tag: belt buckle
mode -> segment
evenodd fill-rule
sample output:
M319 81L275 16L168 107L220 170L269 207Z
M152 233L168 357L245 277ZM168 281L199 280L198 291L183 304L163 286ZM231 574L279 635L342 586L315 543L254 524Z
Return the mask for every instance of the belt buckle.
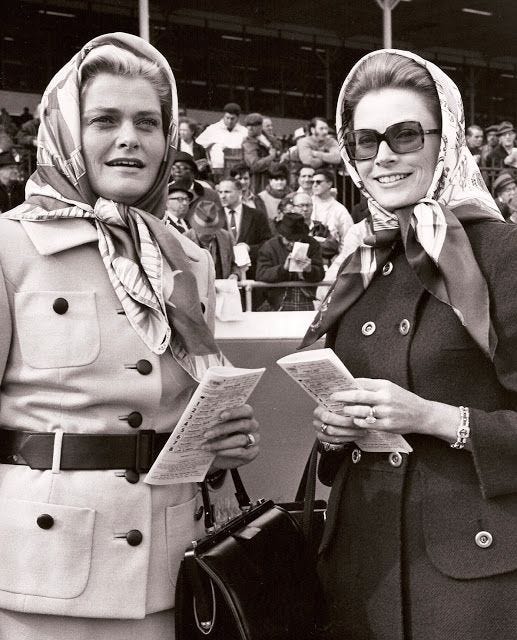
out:
M136 435L135 467L135 470L139 473L147 473L155 460L154 449L155 451L155 438L156 432L153 430L141 430Z

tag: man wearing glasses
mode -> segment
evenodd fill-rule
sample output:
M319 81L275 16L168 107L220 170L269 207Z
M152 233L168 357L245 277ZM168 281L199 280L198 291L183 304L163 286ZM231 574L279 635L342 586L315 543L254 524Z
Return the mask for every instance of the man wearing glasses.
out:
M319 223L328 229L330 233L338 242L338 251L341 251L346 234L353 224L353 220L345 206L337 201L332 190L334 186L334 177L331 171L320 169L315 172L312 185L313 195L312 194L313 211L312 218L314 223Z
M171 225L181 233L185 233L190 227L185 218L189 210L189 205L193 198L193 195L190 191L188 181L179 179L169 184L168 189L168 196L166 206L167 217Z

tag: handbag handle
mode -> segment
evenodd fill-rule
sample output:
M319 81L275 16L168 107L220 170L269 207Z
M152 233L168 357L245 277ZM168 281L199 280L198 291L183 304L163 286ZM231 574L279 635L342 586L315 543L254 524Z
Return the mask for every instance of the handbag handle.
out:
M302 531L309 549L313 549L314 525L314 519L313 514L314 510L318 453L318 442L315 441L308 458L296 493L295 502L303 502ZM210 500L208 485L206 477L201 484L201 491L203 502L205 528L207 532L213 532L215 528L214 508ZM240 510L247 510L253 505L245 488L237 468L230 470L235 489L235 494Z

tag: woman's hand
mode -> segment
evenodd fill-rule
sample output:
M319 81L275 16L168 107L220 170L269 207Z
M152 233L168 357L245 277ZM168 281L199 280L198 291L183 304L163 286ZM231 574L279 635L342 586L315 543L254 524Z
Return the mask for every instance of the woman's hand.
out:
M343 445L353 442L365 435L365 431L359 427L355 426L351 417L331 412L323 407L319 406L314 410L313 417L313 425L316 432L316 437L322 442L326 442L334 444Z
M250 462L255 459L259 452L260 435L258 421L254 418L252 406L243 405L235 408L224 410L220 416L221 422L209 428L205 433L205 442L203 446L204 450L214 452L216 456L210 470L234 468Z
M360 388L337 392L331 395L332 400L344 402L343 413L346 419L350 420L352 425L361 429L371 429L399 434L418 433L436 436L451 442L455 442L456 430L460 421L459 408L427 400L387 380L363 378L357 378L356 382ZM370 408L373 408L373 422ZM331 434L331 430L327 429L326 433Z

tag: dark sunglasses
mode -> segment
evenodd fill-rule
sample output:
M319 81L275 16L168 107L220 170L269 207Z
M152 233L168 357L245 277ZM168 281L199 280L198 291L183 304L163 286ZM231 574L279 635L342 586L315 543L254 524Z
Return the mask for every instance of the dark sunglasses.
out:
M383 134L373 129L362 129L350 131L344 134L344 141L345 147L349 156L352 160L366 160L374 158L377 155L380 143L384 140L393 152L401 154L413 152L424 148L424 136L427 134L435 134L440 133L440 129L434 129L424 130L419 122L415 121L405 121L394 124L388 127Z

